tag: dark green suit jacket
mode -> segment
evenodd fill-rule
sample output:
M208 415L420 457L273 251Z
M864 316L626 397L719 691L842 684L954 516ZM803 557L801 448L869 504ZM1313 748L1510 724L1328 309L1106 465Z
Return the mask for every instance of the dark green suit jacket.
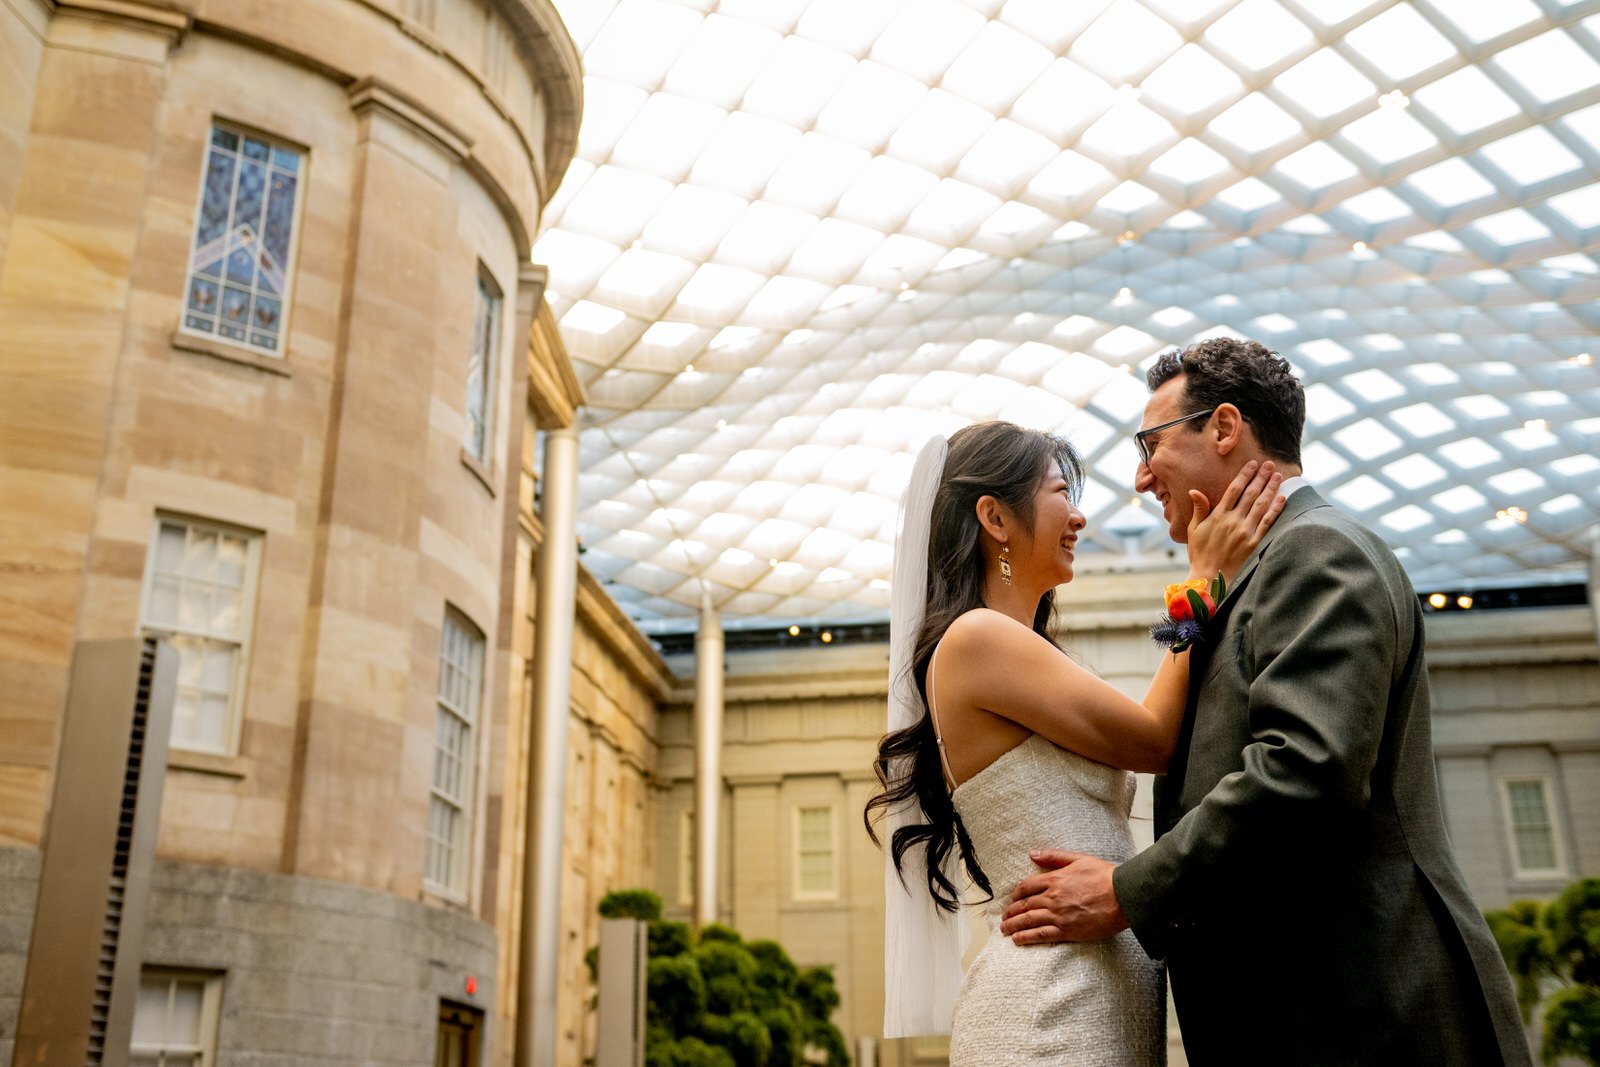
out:
M1294 493L1279 520L1241 571L1192 659L1189 703L1175 754L1155 793L1156 844L1115 870L1115 894L1148 954L1165 959L1191 1064L1425 1065L1530 1064L1507 971L1452 855L1442 820L1434 771L1422 616L1413 588L1393 554L1376 535L1331 507L1307 486Z

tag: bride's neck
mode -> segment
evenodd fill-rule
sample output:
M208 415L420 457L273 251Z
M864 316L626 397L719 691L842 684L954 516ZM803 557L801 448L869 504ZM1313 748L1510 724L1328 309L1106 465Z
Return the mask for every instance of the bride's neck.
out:
M983 593L983 602L986 607L1000 612L1018 621L1031 629L1040 600L1048 590L1026 587L1020 583L1006 584L997 576L990 576L985 582Z

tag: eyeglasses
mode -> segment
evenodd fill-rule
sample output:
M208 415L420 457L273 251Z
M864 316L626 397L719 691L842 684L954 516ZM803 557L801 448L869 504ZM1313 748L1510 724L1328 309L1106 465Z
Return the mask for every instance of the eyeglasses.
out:
M1162 424L1135 433L1135 444L1142 463L1146 466L1149 465L1153 450L1148 438L1171 427L1197 419L1208 417L1214 413L1217 408L1213 408L1196 412Z

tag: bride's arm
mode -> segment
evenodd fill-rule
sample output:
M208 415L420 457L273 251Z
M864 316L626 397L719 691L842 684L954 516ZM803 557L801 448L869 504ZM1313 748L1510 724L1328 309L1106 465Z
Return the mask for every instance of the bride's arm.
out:
M953 623L942 642L941 678L955 683L944 691L963 705L976 706L1013 721L1063 747L1100 762L1137 771L1164 771L1173 749L1186 701L1188 654L1165 655L1143 703L1136 702L1067 657L1053 643L998 611L982 610L967 613ZM1194 577L1233 572L1248 556L1283 506L1275 491L1280 479L1269 470L1245 469L1230 487L1215 515L1198 506L1190 530Z

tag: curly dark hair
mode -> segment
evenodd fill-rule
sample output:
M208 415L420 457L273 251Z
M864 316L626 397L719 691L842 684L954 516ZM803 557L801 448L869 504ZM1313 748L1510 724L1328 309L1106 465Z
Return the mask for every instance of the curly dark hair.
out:
M1301 465L1301 436L1305 418L1304 391L1285 358L1255 341L1220 336L1163 354L1149 370L1146 381L1151 392L1180 374L1185 376L1181 405L1184 413L1202 411L1228 402L1236 406L1254 431L1266 457L1282 463ZM1200 432L1204 422L1197 420L1188 424L1190 432Z
M933 652L952 623L965 612L984 606L982 595L986 567L976 506L980 496L991 495L1011 509L1025 526L1032 527L1035 491L1050 472L1060 471L1076 503L1085 481L1080 459L1068 441L1054 435L998 421L967 426L951 436L944 468L932 505L929 536L926 610L909 669L924 710L916 724L883 737L874 766L883 790L868 801L863 815L869 837L881 845L872 823L876 814L915 800L927 822L899 827L890 843L896 869L903 875L904 854L920 843L926 844L928 888L937 906L948 911L958 910L960 893L941 869L953 846L976 886L992 896L991 885L977 860L946 785L934 728L926 706L926 677ZM1051 640L1054 590L1044 593L1034 613L1033 630Z

